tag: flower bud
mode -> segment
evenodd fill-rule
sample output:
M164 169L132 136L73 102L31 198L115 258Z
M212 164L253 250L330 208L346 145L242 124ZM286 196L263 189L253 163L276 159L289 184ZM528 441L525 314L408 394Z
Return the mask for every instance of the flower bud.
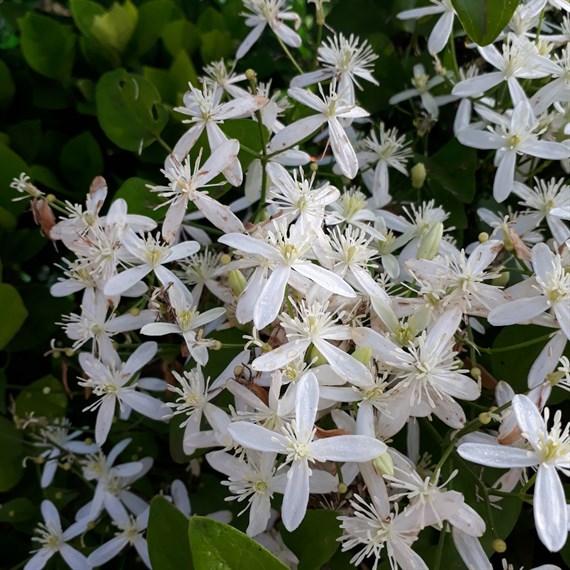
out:
M379 474L384 475L393 476L394 472L394 467L392 458L387 451L380 456L373 460L373 464L376 470Z
M478 234L478 239L480 243L484 243L488 241L489 239L489 234L486 232L482 232Z
M243 292L247 286L247 282L240 270L236 269L237 270L231 270L228 274L228 280L230 288L234 296L239 297Z
M256 73L253 69L249 68L245 71L245 75L248 81L255 81L256 79Z
M470 373L473 378L478 379L481 377L481 369L477 367L473 367L472 369L471 367Z
M498 553L503 553L507 550L507 546L505 542L505 541L502 540L497 538L497 539L493 540L492 545L493 550Z
M222 254L220 258L220 262L224 265L226 265L230 263L232 258L231 257L229 254L225 253L226 254Z
M478 418L480 423L484 425L486 425L490 423L492 419L489 413L487 412L483 412L479 414Z
M510 278L510 274L508 271L504 271L499 274L499 276L491 281L491 284L495 286L506 286L508 283Z
M342 482L338 484L338 488L337 489L338 493L343 494L347 492L348 488L348 486L344 483Z
M425 165L422 163L417 163L411 170L411 180L413 188L418 189L422 188L424 184L427 175Z
M422 238L419 245L417 253L417 258L431 260L437 255L442 238L444 228L442 222L436 222Z
M134 307L130 309L129 313L134 317L136 317L140 315L141 311L139 308L135 307Z

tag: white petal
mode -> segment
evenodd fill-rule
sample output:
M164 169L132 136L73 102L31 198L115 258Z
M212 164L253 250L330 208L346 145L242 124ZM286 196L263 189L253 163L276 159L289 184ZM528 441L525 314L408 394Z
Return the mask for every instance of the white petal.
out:
M261 329L273 322L279 313L291 271L289 266L280 265L273 270L262 290L255 306L253 318L254 324L257 329Z
M354 298L356 295L354 291L341 277L329 270L309 262L298 262L294 264L293 269L316 283L322 287L334 293L345 297Z
M467 568L471 568L479 570L492 570L492 566L478 539L469 535L454 527L452 530L453 541L456 548Z
M358 160L355 152L344 130L336 117L331 117L328 122L331 147L335 158L342 173L348 178L353 179L358 172Z
M454 12L450 11L446 11L439 19L432 31L429 37L428 44L428 50L430 54L435 55L442 51L447 43L451 34L454 20Z
M120 535L113 538L99 547L90 554L88 560L93 567L101 566L118 555L123 548L129 543L125 536Z
M316 114L299 120L287 126L277 133L270 142L268 146L268 152L271 153L277 152L293 146L315 133L326 121L326 117L321 114Z
M501 468L526 467L537 465L539 462L535 453L521 449L506 446L485 444L469 443L465 443L460 445L457 449L458 454L463 458L482 465Z
M122 395L122 399L137 412L145 416L155 420L162 420L166 414L167 410L161 401L141 392L134 390L128 390Z
M302 460L298 461L294 461L287 475L288 478L283 499L282 516L283 523L286 529L291 532L299 526L305 515L309 497L309 469L307 460Z
M99 408L96 421L95 434L96 443L101 447L105 442L110 431L114 415L116 400L116 395L106 395L102 397L102 402Z
M44 568L48 561L56 552L52 550L47 548L40 548L24 566L24 570L40 570Z
M490 324L497 326L521 323L539 315L548 309L549 305L545 296L539 296L535 297L516 299L495 308L489 313L488 320Z
M315 346L327 360L333 370L350 382L356 385L371 384L371 374L367 367L350 355L327 341L318 339L313 342Z
M295 340L297 341L287 343L255 359L252 363L252 369L259 371L272 371L285 366L291 361L305 353L310 344L310 340Z
M534 403L526 395L515 395L512 401L512 406L519 426L523 434L536 450L539 442L539 432L546 433L546 426L542 416Z
M295 416L297 433L310 432L315 421L319 398L319 384L314 374L309 371L298 381L295 399Z
M283 435L278 434L258 425L243 421L230 424L228 430L234 440L241 445L249 449L265 452L284 453L287 447L287 440Z
M60 549L60 553L65 561L69 566L73 570L91 570L91 565L86 557L75 549L68 545L69 544L64 544Z
M539 467L535 484L533 510L535 523L540 540L551 552L557 552L562 549L567 539L568 531L566 500L563 486L559 476L554 466L544 464Z
M104 294L109 297L119 295L134 285L151 272L151 266L144 264L139 266L130 268L123 272L111 278L106 284L104 288Z
M340 461L361 462L370 461L377 458L385 452L387 447L384 443L374 438L362 435L342 435L317 440L310 444L311 451L317 460L322 461L328 460L333 461Z
M508 150L503 155L499 163L497 171L495 176L493 188L493 196L498 203L502 202L510 195L513 185L516 160L516 152L513 150Z

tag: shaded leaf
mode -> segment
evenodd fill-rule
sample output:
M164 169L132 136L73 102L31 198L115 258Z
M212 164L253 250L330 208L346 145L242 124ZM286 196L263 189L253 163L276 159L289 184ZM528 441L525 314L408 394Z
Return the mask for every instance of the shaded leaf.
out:
M37 417L64 417L67 408L68 400L61 382L52 375L48 375L35 381L20 392L15 401L15 407L16 415L23 417L32 413Z
M18 291L11 285L3 283L0 286L0 313L2 317L0 320L0 349L5 348L8 343L12 340L22 326L28 315L28 312Z

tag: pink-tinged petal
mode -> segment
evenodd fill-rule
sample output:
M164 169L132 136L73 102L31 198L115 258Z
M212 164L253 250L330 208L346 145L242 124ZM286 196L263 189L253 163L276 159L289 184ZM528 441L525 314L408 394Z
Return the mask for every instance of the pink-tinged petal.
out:
M533 505L535 525L541 542L552 552L559 552L566 542L568 535L568 521L564 489L559 476L554 466L543 464L538 469L534 492L534 501Z
M106 284L104 288L104 294L108 297L119 295L134 285L151 272L151 268L147 263L139 266L133 267L126 270L111 278Z
M311 452L318 461L327 461L364 462L373 460L380 456L387 450L387 446L382 442L374 438L362 435L343 435L315 440L310 445Z
M287 475L287 482L283 499L282 516L283 523L286 529L291 532L299 526L305 515L309 497L309 488L310 470L306 459L298 461L294 461Z
M549 305L545 296L538 296L537 297L523 298L514 300L495 308L489 313L488 320L490 324L497 326L516 324L529 320L539 315L548 309Z
M194 202L197 208L201 211L205 218L209 220L214 226L226 233L231 233L235 232L240 233L245 231L243 224L231 210L229 206L220 203L206 194L198 193L195 198Z
M354 298L356 295L353 289L341 277L329 270L309 262L298 262L293 265L293 269L302 275L313 281L322 287L331 292L345 297Z
M310 344L310 340L297 340L287 343L255 359L252 363L252 369L259 371L271 371L276 370L285 366L293 360L305 353Z
M212 149L212 154L202 166L197 174L195 182L197 186L201 187L205 185L218 175L229 166L232 161L236 159L240 149L239 141L235 139L225 140L218 146Z
M253 28L246 37L237 50L235 58L238 60L245 56L261 35L266 26L266 22L264 21Z
M434 413L440 420L453 429L460 429L465 426L466 420L465 414L462 407L457 402L451 398L444 399L440 399L437 403L436 407L428 411ZM417 417L421 417L424 415L412 409Z
M522 433L536 450L539 443L539 432L546 433L547 429L542 416L534 403L526 395L515 395L512 401L512 407Z
M315 346L328 362L333 370L342 377L347 379L351 383L357 385L370 385L372 382L371 373L366 366L352 356L330 343L322 339L318 339L313 342Z
M478 539L463 532L455 527L452 527L452 535L454 544L464 563L469 568L473 568L479 570L492 570L492 566Z
M328 121L329 129L329 141L336 161L342 173L348 178L353 179L358 172L358 160L353 147L344 130L336 117L330 117Z
M502 202L510 195L514 181L514 177L516 161L516 151L512 150L507 150L503 155L498 166L494 181L493 190L493 196L498 203Z
M563 333L558 332L547 343L531 367L528 378L528 385L531 389L537 387L545 380L546 376L554 370L563 353L569 339Z
M291 270L289 266L280 265L273 270L261 292L254 309L253 320L254 324L257 329L261 329L273 322L279 313L284 296L286 287L290 276Z
M502 82L504 78L503 74L499 72L490 73L466 79L458 83L453 87L452 94L459 97L479 96Z
M158 346L156 342L150 341L144 343L136 349L128 359L122 371L132 376L136 372L140 370L150 362L155 356L157 352Z
M312 431L315 420L319 399L319 384L314 374L309 371L298 381L295 397L295 416L297 433L303 434L303 433Z
M537 455L533 452L522 449L499 445L469 443L465 443L460 445L457 449L458 454L463 458L472 462L491 467L501 468L524 467L536 466L539 462Z
M248 422L241 421L230 424L228 430L234 441L248 449L252 449L263 452L286 453L287 447L287 439L282 435L269 430L261 426Z
M120 535L113 538L99 547L90 554L88 560L93 567L97 567L101 566L117 556L129 542L125 536Z
M278 152L295 145L314 134L326 121L326 117L322 114L317 114L299 120L287 126L277 133L270 142L268 146L268 152L273 153Z
M141 414L149 418L156 420L162 420L168 411L161 401L146 394L132 389L128 389L121 392L121 399L136 411Z
M455 13L447 10L438 20L431 33L428 40L428 52L433 55L440 53L445 47L448 41L452 31Z
M252 237L248 235L240 233L230 233L219 238L219 242L234 249L254 255L258 255L269 260L278 261L279 257L275 248L258 239Z

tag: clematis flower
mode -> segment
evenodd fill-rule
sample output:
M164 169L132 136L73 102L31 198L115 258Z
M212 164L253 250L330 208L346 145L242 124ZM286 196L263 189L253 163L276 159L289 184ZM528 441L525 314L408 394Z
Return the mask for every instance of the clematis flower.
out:
M295 419L283 428L281 434L271 431L264 427L248 422L236 422L227 428L235 441L244 447L266 453L280 453L286 455L286 463L291 463L284 494L282 512L283 524L291 532L300 525L304 517L308 503L310 479L312 472L309 464L318 461L369 461L379 456L386 451L386 445L375 438L356 435L344 435L315 440L316 429L314 425L319 399L319 384L313 373L309 372L299 381L295 404Z
M545 409L543 418L536 406L529 398L523 395L517 395L513 398L512 406L522 433L528 445L528 449L475 443L465 443L460 445L457 450L460 456L470 461L496 468L533 467L537 468L533 507L535 525L541 542L552 552L557 552L564 546L568 535L568 517L564 489L557 469L567 476L570 463L570 424L562 428L560 411L555 412L553 424L549 431L547 425L550 415L549 410Z

